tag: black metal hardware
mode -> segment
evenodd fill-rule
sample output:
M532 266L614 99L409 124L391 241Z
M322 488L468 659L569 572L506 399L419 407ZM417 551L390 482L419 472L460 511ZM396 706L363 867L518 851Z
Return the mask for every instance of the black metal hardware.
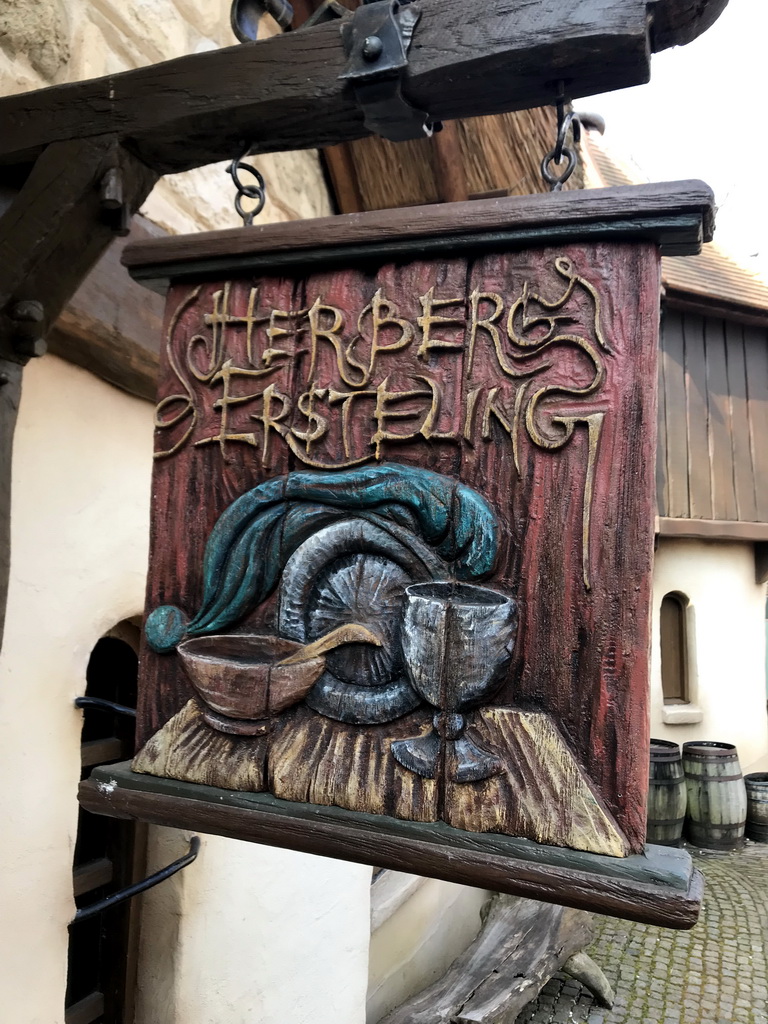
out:
M578 114L571 110L566 113L566 99L562 80L558 86L558 92L556 101L558 130L554 147L543 159L541 165L542 176L552 191L559 191L572 174L577 164L577 150L566 145L567 135L571 132L573 147L578 145L581 135L581 122ZM565 167L558 172L555 168L565 161Z
M256 216L263 210L266 200L266 188L264 179L260 172L253 166L244 162L244 158L248 154L250 146L246 145L240 156L234 160L227 166L226 171L230 174L237 191L234 204L237 212L243 220L244 226L251 226ZM249 173L257 180L257 185L246 185L240 179L239 174L240 170ZM251 210L245 210L242 204L243 198L257 201L255 207Z
M11 341L13 349L13 355L20 361L26 362L28 359L44 355L47 350L47 343L44 336L45 330L45 315L44 308L41 302L34 300L22 300L12 305L8 313L11 324Z
M121 714L136 718L136 709L104 699L86 696L76 697L74 701L75 706L79 708L89 708Z
M258 27L261 16L265 13L269 13L283 30L289 29L294 15L293 7L288 0L232 0L230 11L230 21L233 33L241 43L256 41L258 36Z
M77 923L86 920L151 888L170 877L193 862L199 853L200 845L200 838L194 835L189 842L189 850L187 854L139 882L125 888L89 906L77 910L72 923Z
M393 141L402 141L430 135L437 129L426 112L417 109L403 95L403 86L408 64L407 55L421 12L415 3L401 4L400 0L375 0L357 8L351 18L342 23L342 36L348 60L346 69L339 79L349 82L354 89L357 103L363 112L365 125L371 132Z
M323 0L323 2L305 22L299 27L298 31L304 31L317 25L332 21L351 17L352 12L341 4L336 0Z
M123 237L129 235L130 225L130 213L125 201L123 175L120 167L114 166L106 171L100 182L100 202L104 221L109 225L115 235Z

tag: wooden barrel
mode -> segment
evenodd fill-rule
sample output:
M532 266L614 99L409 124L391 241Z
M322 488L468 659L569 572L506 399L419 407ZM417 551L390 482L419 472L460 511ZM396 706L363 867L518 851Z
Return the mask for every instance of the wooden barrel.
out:
M745 786L739 763L737 751L733 744L704 741L697 741L683 744L683 763L687 792L686 836L693 845L714 849L732 849L738 846L744 838L747 804Z
M646 842L654 844L676 847L681 843L687 802L686 785L679 745L673 742L655 739L650 740L650 762Z
M745 782L747 797L747 814L746 837L756 842L768 843L768 773L752 773L745 776Z

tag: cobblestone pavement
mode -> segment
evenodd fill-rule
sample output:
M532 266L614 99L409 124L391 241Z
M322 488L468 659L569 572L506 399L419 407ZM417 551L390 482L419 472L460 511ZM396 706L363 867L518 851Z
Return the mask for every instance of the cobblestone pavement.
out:
M692 931L680 932L603 917L595 917L597 938L587 952L602 968L617 995L613 1010L600 1009L580 984L558 973L517 1019L517 1024L564 1024L577 1021L586 1024L768 1024L768 844L747 844L743 850L726 855L690 850L705 879L704 905L699 921Z

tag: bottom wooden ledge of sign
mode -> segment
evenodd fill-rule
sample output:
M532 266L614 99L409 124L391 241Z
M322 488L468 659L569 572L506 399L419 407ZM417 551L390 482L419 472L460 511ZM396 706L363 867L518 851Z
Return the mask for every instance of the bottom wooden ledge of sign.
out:
M432 711L422 709L386 725L370 726L343 725L302 706L275 720L270 736L231 736L215 731L203 719L199 702L194 698L143 746L133 763L134 771L250 793L268 792L278 798L418 821L438 821L438 784L404 768L393 759L390 746L395 739L426 733L432 728ZM443 821L479 834L487 831L614 857L625 857L629 852L628 844L549 715L506 708L485 708L469 716L468 733L503 760L505 772L482 782L445 783Z
M133 763L134 771L246 792L268 791L279 798L417 821L439 821L438 784L412 773L397 763L391 753L392 741L430 731L433 712L422 709L386 725L361 727L336 722L302 706L275 720L270 737L234 737L217 732L207 725L194 698L142 748ZM490 707L469 715L468 733L504 762L504 773L479 783L445 783L444 822L470 832L495 832L532 839L538 843L623 858L630 852L625 838L548 714Z
M135 773L127 763L99 767L79 786L80 805L92 812L214 834L227 837L413 873L666 927L691 928L697 920L702 896L702 880L685 851L647 845L645 853L618 858L546 846L528 840L491 833L477 835L439 823L425 823L282 800L265 793L240 792Z

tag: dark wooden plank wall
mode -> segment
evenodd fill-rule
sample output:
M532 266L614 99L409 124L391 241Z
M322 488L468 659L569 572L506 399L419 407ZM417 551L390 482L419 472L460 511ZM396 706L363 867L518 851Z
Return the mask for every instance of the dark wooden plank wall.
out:
M659 421L659 448L657 472L659 516L667 517L743 522L768 522L768 330L667 307L663 315L661 341Z

